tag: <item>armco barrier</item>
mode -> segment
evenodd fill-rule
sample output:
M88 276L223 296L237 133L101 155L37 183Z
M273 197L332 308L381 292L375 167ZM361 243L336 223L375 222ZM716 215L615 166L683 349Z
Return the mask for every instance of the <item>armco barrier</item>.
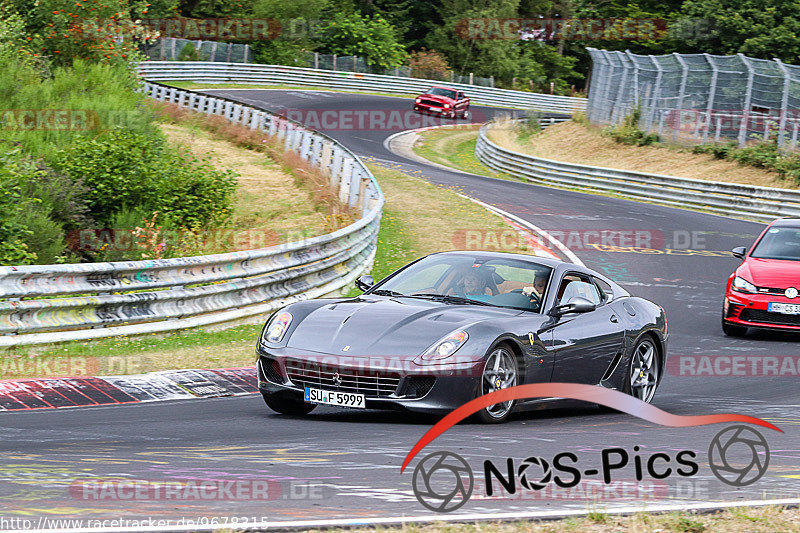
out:
M330 176L332 189L362 216L355 223L327 235L267 248L205 256L143 261L35 266L0 267L0 346L26 345L62 341L170 331L188 327L218 323L266 313L292 301L321 296L338 290L348 285L370 265L374 257L384 198L372 174L355 155L332 139L284 118L231 101L152 83L145 83L144 90L151 98L171 102L203 113L220 115L232 121L283 138L286 149L297 151L301 157Z
M626 197L680 207L687 206L725 215L743 216L760 220L771 220L780 216L800 216L800 191L721 182L700 180L575 164L540 158L504 149L487 138L487 124L480 131L475 151L477 158L491 168L524 178L531 182L594 191L603 191Z
M365 91L405 95L422 93L434 85L445 85L463 90L474 104L539 110L549 112L570 113L585 110L587 99L581 98L542 94L420 79L371 74L366 74L272 65L227 63L147 61L139 64L140 75L150 81L187 81L209 83L232 83L312 86L338 90Z

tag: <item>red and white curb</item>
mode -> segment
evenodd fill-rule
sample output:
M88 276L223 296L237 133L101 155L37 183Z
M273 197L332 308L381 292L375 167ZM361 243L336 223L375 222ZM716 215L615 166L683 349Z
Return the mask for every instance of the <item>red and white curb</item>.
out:
M0 411L13 411L113 405L185 399L246 395L258 392L257 379L255 367L242 367L238 368L174 370L154 372L144 374L98 377L41 378L6 380L0 381Z

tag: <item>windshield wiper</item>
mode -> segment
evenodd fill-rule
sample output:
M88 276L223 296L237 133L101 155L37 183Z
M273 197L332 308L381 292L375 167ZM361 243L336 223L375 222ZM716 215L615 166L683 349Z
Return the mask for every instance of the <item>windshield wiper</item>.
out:
M407 296L403 294L398 292L397 292L385 289L379 289L372 291L370 294L385 296L396 297Z
M437 294L438 293L419 293L421 294L405 295L404 296L412 298L430 299L432 300L458 304L470 304L497 307L490 303L457 296Z

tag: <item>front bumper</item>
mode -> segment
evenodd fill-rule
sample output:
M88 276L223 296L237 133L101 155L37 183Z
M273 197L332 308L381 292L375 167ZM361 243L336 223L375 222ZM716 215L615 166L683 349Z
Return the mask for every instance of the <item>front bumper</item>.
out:
M395 409L438 414L451 411L478 396L484 363L482 359L463 358L451 364L430 365L422 366L413 363L413 358L401 358L375 357L365 358L303 353L288 349L268 349L259 345L257 366L258 384L261 393L284 395L302 401L305 386L326 390L359 393L365 394L366 409Z
M415 112L417 112L426 114L437 115L445 117L450 117L454 116L454 109L450 108L438 108L420 104L415 104L413 108Z
M732 325L756 328L790 331L800 331L800 315L794 315L770 312L768 308L771 302L777 303L800 304L800 299L789 299L782 295L772 294L751 294L728 291L723 306L723 320L727 323Z

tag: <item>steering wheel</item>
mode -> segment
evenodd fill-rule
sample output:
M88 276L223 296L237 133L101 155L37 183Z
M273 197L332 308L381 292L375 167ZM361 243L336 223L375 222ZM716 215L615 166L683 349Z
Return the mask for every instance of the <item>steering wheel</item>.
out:
M539 296L534 293L531 293L529 297L531 299L531 303L535 303L537 307L537 308L541 308L541 300ZM524 294L522 289L516 289L509 291L509 293L515 293Z

